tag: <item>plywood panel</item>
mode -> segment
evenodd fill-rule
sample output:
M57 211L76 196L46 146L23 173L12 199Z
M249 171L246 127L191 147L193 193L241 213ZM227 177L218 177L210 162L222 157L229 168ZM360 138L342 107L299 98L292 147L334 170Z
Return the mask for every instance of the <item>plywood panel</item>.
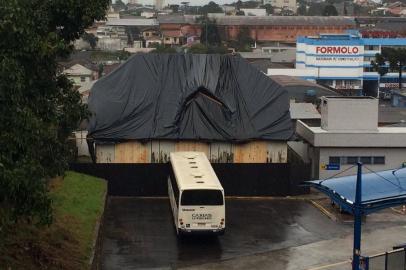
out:
M194 142L185 141L181 142L177 142L175 145L175 151L179 152L180 151L195 151L204 152L208 157L209 155L209 145L208 143L198 142Z
M215 163L232 163L233 161L233 156L232 147L231 143L219 143L215 142L217 143L211 143L210 146L210 154L209 158L210 162Z
M267 162L270 163L286 163L287 161L287 143L285 142L268 142L267 149Z
M169 158L170 152L174 152L175 150L175 143L170 141L152 141L151 144L151 163L164 163L169 162Z
M129 142L125 142L116 144L115 153L115 163L150 163L150 153L151 143L143 143L136 141L131 141Z
M99 163L114 163L115 161L115 145L111 144L96 144L96 162Z
M234 159L234 163L266 163L267 161L267 143L263 141L258 141L254 142L250 142L241 144L233 144Z

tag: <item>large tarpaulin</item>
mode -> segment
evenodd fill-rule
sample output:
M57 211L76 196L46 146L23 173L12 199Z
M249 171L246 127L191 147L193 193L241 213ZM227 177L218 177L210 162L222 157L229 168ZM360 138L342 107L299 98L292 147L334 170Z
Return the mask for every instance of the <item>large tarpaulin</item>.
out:
M163 54L140 54L132 57L109 75L97 81L91 90L89 105L92 115L89 124L89 138L97 140L156 139L198 139L214 141L244 141L256 139L273 140L288 140L294 133L290 117L288 93L276 83L239 56L223 55Z

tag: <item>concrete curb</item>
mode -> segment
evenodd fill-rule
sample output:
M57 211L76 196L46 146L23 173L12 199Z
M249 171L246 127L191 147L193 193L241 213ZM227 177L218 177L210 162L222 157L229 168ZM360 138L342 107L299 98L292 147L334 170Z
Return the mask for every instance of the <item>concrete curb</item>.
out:
M108 196L107 195L108 191L106 189L106 191L103 195L103 200L104 202L102 212L98 220L97 220L95 229L93 233L93 239L91 255L89 259L89 269L96 270L101 269L100 262L100 257L102 249L102 239L104 224L104 219Z

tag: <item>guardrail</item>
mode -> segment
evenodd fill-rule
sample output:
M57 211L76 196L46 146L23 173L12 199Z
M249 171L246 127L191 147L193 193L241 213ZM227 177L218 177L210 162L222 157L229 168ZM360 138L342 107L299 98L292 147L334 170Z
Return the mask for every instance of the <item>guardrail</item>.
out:
M368 257L363 257L361 260L361 265L360 269L367 270L406 270L406 248L402 248L383 253Z

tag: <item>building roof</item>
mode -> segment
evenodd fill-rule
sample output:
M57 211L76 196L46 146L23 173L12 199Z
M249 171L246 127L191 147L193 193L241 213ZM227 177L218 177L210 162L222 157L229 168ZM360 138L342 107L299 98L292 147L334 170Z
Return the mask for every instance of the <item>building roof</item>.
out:
M288 49L278 52L272 52L271 59L272 62L277 63L291 63L295 62L296 58L296 49Z
M390 102L383 101L381 100L379 104L378 115L378 121L380 125L386 125L399 123L406 122L406 108L399 107L395 107L391 106Z
M183 35L180 30L162 30L161 32L163 37L183 37Z
M93 72L92 70L80 64L75 64L69 67L64 70L63 69L63 73L69 76L92 76Z
M68 69L76 65L80 65L88 69L93 71L97 71L98 70L97 67L90 59L86 58L80 59L82 58L75 57L70 59L67 61L58 62L63 68ZM89 56L90 58L90 53Z
M296 77L284 75L273 75L269 77L275 81L275 82L288 91L290 99L293 99L299 102L307 101L306 92L309 90L313 90L315 95L313 96L316 98L323 96L330 96L335 95L333 96L341 95L330 89L316 83Z
M106 25L109 26L158 26L158 21L155 19L146 19L144 18L140 19L136 18L138 19L114 19L106 22Z
M295 25L300 26L307 25L322 26L326 25L345 26L355 26L355 22L353 18L349 17L335 16L327 17L329 16L239 16L217 15L215 17L217 25L278 25L282 26L287 25ZM170 24L197 24L196 19L200 16L192 15L159 15L157 19L161 25L163 23Z
M321 119L321 115L320 114L312 103L299 103L291 102L290 105L290 110L291 118L294 119Z
M401 46L406 46L406 38L362 38L359 32L350 31L352 33L334 34L321 34L316 37L299 37L297 40L298 43L304 43L314 45L366 45Z
M339 26L355 26L355 22L353 18L348 17L334 16L329 17L327 16L221 16L216 18L216 23L219 25L268 25L285 26L290 25L305 26L309 25L320 26L330 25Z
M175 174L177 183L178 183L180 190L191 189L198 189L203 187L206 188L211 188L219 190L224 190L220 183L209 161L206 156L203 152L170 152L170 158L171 164Z
M272 60L268 59L248 59L249 62L255 67L259 70L266 74L269 68L279 68L277 69L283 68L290 69L294 68L294 63L288 63L290 62L282 63L275 63L270 61Z
M238 54L242 57L246 59L271 59L271 55L269 53L261 52L238 52Z
M159 23L160 24L179 24L194 23L196 18L199 16L191 15L184 15L172 14L170 15L159 15L157 16L157 20Z
M376 131L355 130L337 131L332 131L323 129L319 126L316 127L310 126L299 120L297 121L297 134L304 138L307 142L316 147L402 147L402 148L406 147L406 128L402 127L378 127Z

